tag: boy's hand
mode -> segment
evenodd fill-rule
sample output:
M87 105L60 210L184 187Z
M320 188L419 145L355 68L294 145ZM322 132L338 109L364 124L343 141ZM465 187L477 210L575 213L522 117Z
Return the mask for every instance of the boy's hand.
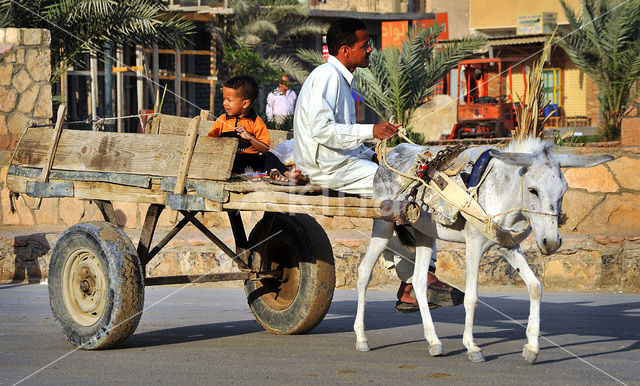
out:
M236 129L236 131L241 138L248 140L250 140L254 138L254 136L247 131L245 127L241 126L238 126L234 129Z

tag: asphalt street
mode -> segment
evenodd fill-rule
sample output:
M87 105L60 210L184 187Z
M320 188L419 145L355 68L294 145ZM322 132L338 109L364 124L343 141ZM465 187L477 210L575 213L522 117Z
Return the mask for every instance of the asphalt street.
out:
M76 350L66 340L52 319L46 285L0 284L0 383L5 384L181 384L377 384L381 385L402 384L537 384L567 385L640 384L640 297L636 295L545 293L542 304L541 351L536 365L528 365L521 355L525 339L524 327L528 314L528 299L526 293L483 293L476 313L475 336L487 359L485 363L469 363L462 341L464 310L462 306L432 311L437 331L444 345L445 355L438 358L429 357L418 314L399 314L394 311L395 295L394 291L369 291L366 323L371 352L357 353L352 328L356 303L356 291L337 290L328 315L316 329L307 335L279 336L266 332L254 320L241 289L198 287L150 287L146 289L145 311L137 331L118 349L103 351Z

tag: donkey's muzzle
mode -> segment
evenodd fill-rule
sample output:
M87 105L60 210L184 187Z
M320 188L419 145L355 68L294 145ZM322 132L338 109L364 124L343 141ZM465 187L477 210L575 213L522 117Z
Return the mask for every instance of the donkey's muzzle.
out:
M559 237L551 239L547 238L543 238L541 244L539 247L542 253L546 255L549 255L554 253L560 247L562 243L562 238L560 237Z

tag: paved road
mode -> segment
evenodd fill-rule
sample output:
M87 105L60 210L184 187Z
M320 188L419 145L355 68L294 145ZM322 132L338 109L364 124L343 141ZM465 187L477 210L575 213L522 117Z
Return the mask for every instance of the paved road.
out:
M525 329L504 315L520 323L526 322L528 301L524 293L483 294L476 315L476 337L488 361L478 364L468 363L461 340L464 312L462 307L435 310L433 316L446 352L443 358L429 358L417 314L403 315L393 312L394 293L389 291L371 291L369 296L368 323L371 353L355 352L352 327L356 295L354 291L337 290L329 315L311 334L299 336L277 336L266 332L253 320L241 289L187 288L161 301L179 288L175 287L149 287L146 293L146 310L137 331L120 349L105 351L73 350L54 323L49 309L47 287L43 285L0 285L0 383L14 384L45 366L41 371L25 380L24 384L204 383L211 384L381 384L617 384L616 378L626 384L640 384L640 298L636 295L546 293L542 309L542 336L540 357L536 366L527 365L521 355Z

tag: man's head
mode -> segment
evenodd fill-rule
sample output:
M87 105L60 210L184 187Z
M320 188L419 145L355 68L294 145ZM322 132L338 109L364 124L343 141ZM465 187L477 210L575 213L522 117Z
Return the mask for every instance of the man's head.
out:
M365 25L361 20L349 18L340 19L332 23L327 33L327 43L329 54L334 56L343 63L348 70L352 72L358 67L366 67L369 63L369 56L372 50L369 44L369 39Z
M244 114L248 111L258 95L258 84L254 79L248 76L242 75L231 78L224 82L223 87L223 106L227 115L235 116Z
M278 85L278 90L284 94L289 90L289 86L286 84L291 81L287 75L283 75L281 79L282 80Z

